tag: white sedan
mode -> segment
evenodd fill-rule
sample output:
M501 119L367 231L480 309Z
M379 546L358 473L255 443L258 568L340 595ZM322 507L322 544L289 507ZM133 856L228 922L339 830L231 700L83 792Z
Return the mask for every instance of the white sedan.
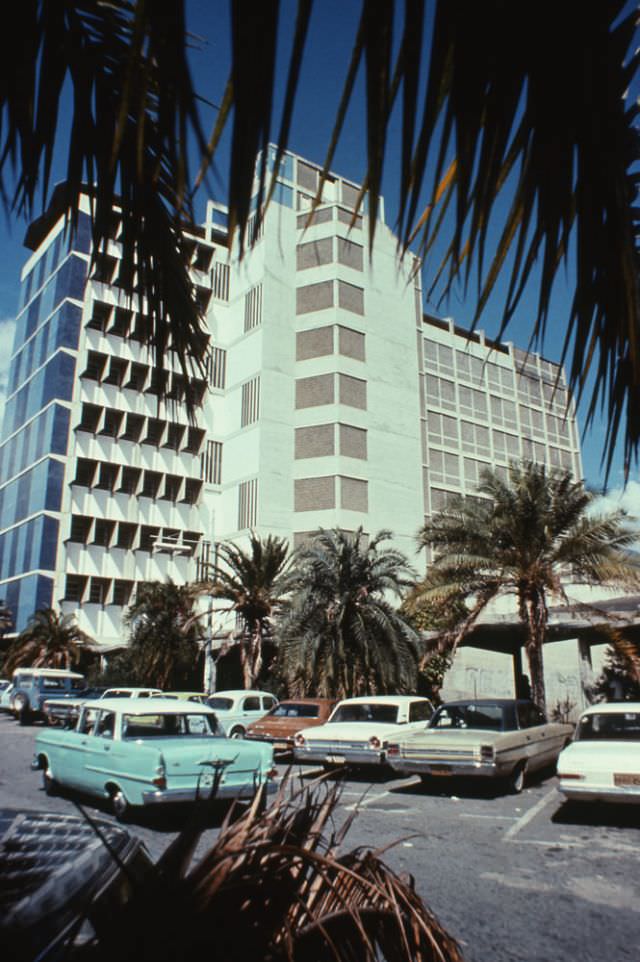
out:
M573 742L561 752L557 765L560 791L571 801L640 803L640 702L620 702L594 705L585 711L579 720Z
M424 728L434 711L432 704L427 698L416 696L377 695L351 698L340 701L325 724L304 729L296 734L294 742L294 757L296 761L318 763L328 768L350 765L380 765L386 762L386 744L388 739L398 737L400 732Z

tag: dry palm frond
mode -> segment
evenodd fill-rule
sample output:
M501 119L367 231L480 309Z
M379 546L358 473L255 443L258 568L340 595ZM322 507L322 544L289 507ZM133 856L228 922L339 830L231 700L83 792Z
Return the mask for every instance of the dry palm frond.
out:
M457 946L415 892L412 880L398 876L376 853L361 848L342 853L342 844L351 819L338 831L333 822L340 789L323 782L293 793L286 778L278 796L266 813L260 814L260 798L238 821L227 818L215 843L199 862L191 867L191 858L203 823L197 821L175 840L117 919L110 917L82 959L169 962L192 958L245 962L330 960L336 962L463 962Z

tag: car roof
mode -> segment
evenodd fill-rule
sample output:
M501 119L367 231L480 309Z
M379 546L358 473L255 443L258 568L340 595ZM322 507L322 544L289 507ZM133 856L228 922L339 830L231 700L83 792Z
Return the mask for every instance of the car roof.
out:
M210 693L209 697L231 697L235 698L247 695L252 696L265 696L276 697L273 693L265 690L240 689L238 690L231 690L217 691Z
M620 701L618 702L612 702L598 703L590 706L581 712L581 716L588 714L601 713L613 713L628 712L635 713L640 712L640 701Z
M61 676L73 678L85 678L83 674L64 669L40 668L42 667L32 668L23 666L14 670L14 677L21 673L25 673L35 675L42 675Z
M338 699L337 698L315 697L302 697L298 698L293 697L289 698L283 699L279 702L279 705L296 704L325 704L337 703Z
M215 715L215 711L207 706L175 699L147 698L134 698L125 699L118 698L104 698L94 703L88 703L86 707L96 710L119 711L129 714L158 714L161 710L162 714L181 713L187 711L191 713L195 711L199 714L203 712L209 714Z
M520 699L499 697L493 698L479 698L469 697L469 698L446 701L439 707L472 705L485 706L493 705L502 707L511 706L520 703L532 704L531 699Z
M391 704L399 706L416 701L429 701L429 699L423 696L411 695L375 695L371 696L361 696L344 699L338 702L338 707L344 704L376 703Z

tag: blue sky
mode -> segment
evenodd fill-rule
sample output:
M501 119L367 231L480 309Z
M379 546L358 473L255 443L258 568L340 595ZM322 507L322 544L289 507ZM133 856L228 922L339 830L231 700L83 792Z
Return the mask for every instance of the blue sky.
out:
M342 87L360 10L360 0L323 0L315 5L289 146L293 151L320 163L324 160ZM219 103L229 71L229 0L187 0L188 27L194 35L191 59L196 88L207 101ZM27 254L21 243L26 225L16 219L6 221L0 263L0 401L4 390L18 294L19 272ZM340 141L333 165L335 170L359 183L365 172L365 122L360 84ZM553 360L559 360L571 296L571 276L558 278L550 318L549 331L541 353ZM393 117L385 166L384 190L387 222L393 227L396 215L399 156L398 118ZM280 71L271 137L277 134L287 55L293 33L296 5L292 0L281 0ZM582 443L586 482L600 488L605 477L600 465L605 432L604 421L597 421ZM528 344L536 303L534 286L528 291L505 337L524 348ZM224 201L227 176L229 137L223 138L215 171L209 176L210 191L201 192L197 215L203 215L206 195L211 192ZM442 315L453 317L456 323L468 327L475 307L474 297L458 291L439 310ZM499 289L478 325L492 338L497 333L499 321ZM624 498L631 510L640 515L640 486L635 469ZM622 496L622 458L617 456L608 482L614 499ZM433 263L425 265L423 282L426 289L432 277ZM204 108L205 125L208 129L214 118L214 111ZM433 311L436 305L425 305Z

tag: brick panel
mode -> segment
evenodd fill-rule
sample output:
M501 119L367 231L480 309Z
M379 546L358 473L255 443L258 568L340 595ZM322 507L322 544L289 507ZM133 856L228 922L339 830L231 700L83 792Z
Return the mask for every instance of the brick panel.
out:
M297 288L296 293L296 314L302 314L332 307L334 303L333 281L329 280Z
M299 244L296 249L297 266L297 270L302 270L332 263L333 259L333 238L329 237L305 243Z
M301 459L335 455L335 435L334 424L325 424L296 428L295 433L295 459Z
M343 374L339 374L339 399L340 403L361 409L365 411L367 407L366 388L366 381Z
M338 236L338 263L351 267L359 271L363 270L363 246Z
M338 220L343 223L347 224L351 229L362 229L362 216L358 214L355 217L352 211L339 207L338 210Z
M340 477L340 508L368 513L368 481L346 477Z
M338 331L339 335L338 349L340 355L346 356L361 361L365 361L365 335L361 332L356 331L339 325Z
M340 423L339 428L339 451L340 455L367 460L367 430Z
M297 184L302 187L315 193L318 186L318 169L307 164L298 159L297 168Z
M294 511L299 512L331 509L335 508L335 476L330 476L294 480Z
M343 281L338 281L338 303L340 307L344 309L360 315L364 315L364 290L361 288Z
M334 353L334 343L333 326L325 326L320 328L316 328L306 331L297 332L296 337L296 360L299 361L317 357L330 355Z
M332 221L333 219L333 210L330 206L326 208L319 208L311 214L307 212L297 215L297 227L303 229L307 227Z
M297 379L295 403L296 409L304 408L334 403L335 399L334 376L333 373Z

